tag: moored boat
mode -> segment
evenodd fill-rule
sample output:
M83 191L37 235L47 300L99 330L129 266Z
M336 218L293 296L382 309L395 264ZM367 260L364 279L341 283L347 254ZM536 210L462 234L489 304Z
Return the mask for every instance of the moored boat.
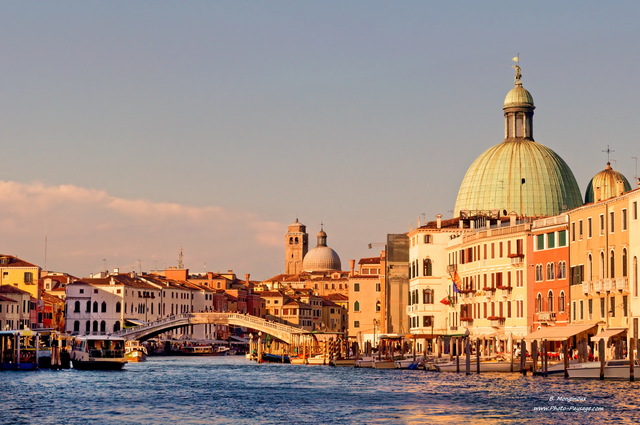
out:
M352 358L351 359L347 358L344 359L335 359L330 362L331 367L332 366L343 367L354 367L356 364L356 360Z
M355 365L355 367L366 368L372 368L373 366L374 359L371 357L364 357L356 360Z
M285 356L267 353L262 353L262 361L264 362L281 363L291 363L290 360L289 356Z
M126 363L124 348L125 344L125 339L120 337L100 336L79 336L73 341L71 353L71 361L73 368L83 370L119 370L123 368Z
M399 369L408 369L413 370L418 369L420 365L424 362L424 358L422 357L416 357L415 359L411 358L406 359L398 360L395 361L395 367Z
M382 360L374 360L372 363L372 367L375 369L394 369L396 368L395 361L391 359L384 359Z
M600 375L601 365L599 361L595 361L591 362L571 364L567 370L569 378L595 379L599 379ZM604 379L611 379L630 380L630 364L628 359L621 359L606 361L604 367ZM634 369L640 368L640 363L636 360L634 364Z
M141 362L146 361L147 355L147 350L140 342L135 340L125 342L125 357L128 362Z
M487 361L480 361L480 371L483 372L520 372L520 362L517 361L513 363L513 371L512 368L512 363L505 361L493 361L489 360ZM432 365L438 372L457 372L458 367L455 361L451 362L443 363L436 363ZM465 359L461 358L459 363L459 372L466 372L466 363ZM470 362L470 370L473 372L477 371L477 363L475 360Z
M0 331L0 370L37 370L39 367L39 336L37 332L28 329L16 330Z
M325 365L329 364L329 358L327 355L321 354L320 355L316 355L308 358L307 360L307 364L312 365Z

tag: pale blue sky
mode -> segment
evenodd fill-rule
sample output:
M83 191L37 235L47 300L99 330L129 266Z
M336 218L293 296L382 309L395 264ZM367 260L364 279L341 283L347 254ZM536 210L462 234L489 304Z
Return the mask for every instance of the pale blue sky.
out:
M520 53L524 84L536 101L534 138L557 152L572 168L583 193L589 179L606 165L605 148L611 144L613 165L633 183L636 157L640 157L640 89L637 81L640 2L554 1L529 2L497 1L188 1L68 2L0 1L0 140L3 158L0 179L6 183L3 205L11 205L0 225L0 250L44 266L44 237L48 238L47 268L83 276L107 266L126 270L174 265L182 245L186 263L193 271L230 269L262 279L283 271L283 232L298 217L308 228L313 247L320 222L324 222L329 244L338 252L346 269L349 259L377 255L366 244L384 241L385 234L406 232L423 212L429 220L439 212L450 218L460 182L473 159L503 138L502 100L513 84L512 57ZM175 214L149 225L149 211L164 211L169 203ZM114 216L113 204L143 209L135 214ZM86 190L101 193L90 202L78 196ZM49 198L60 195L60 184L70 199L56 203Z

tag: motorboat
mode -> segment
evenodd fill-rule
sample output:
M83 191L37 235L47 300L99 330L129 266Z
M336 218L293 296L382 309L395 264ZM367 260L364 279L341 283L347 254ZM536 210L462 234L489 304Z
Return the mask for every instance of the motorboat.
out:
M308 358L307 360L307 364L312 365L328 365L330 360L328 356L324 354L320 354Z
M374 360L373 357L364 357L356 360L355 365L355 367L364 368L373 368L373 364Z
M501 361L488 360L484 361L480 361L480 371L485 373L490 372L520 372L521 370L520 362L516 361L512 363L508 361ZM438 372L458 372L458 367L456 361L451 361L446 363L434 363L433 366ZM466 359L460 357L459 366L459 372L466 372ZM470 362L470 371L473 372L477 371L477 367L478 363L475 359Z
M76 337L73 342L70 357L73 368L83 370L121 370L127 362L125 355L125 339L120 337L92 335Z
M37 370L39 367L39 336L38 332L27 329L22 330L14 330L0 331L0 369L5 370Z
M141 362L146 361L147 355L148 354L146 349L140 342L135 340L125 342L125 357L128 362Z
M601 365L600 361L594 361L592 362L578 363L570 365L567 371L568 371L569 378L600 379L600 375ZM605 362L604 369L604 379L611 379L630 380L630 364L628 359L618 359L616 360L609 360ZM640 362L635 359L634 366L634 372L640 368Z
M402 359L398 360L395 361L395 368L400 369L408 369L413 370L418 369L419 366L424 362L424 358L420 356L421 357L416 357L415 359L411 358Z
M352 358L345 358L343 359L335 359L330 362L331 367L332 366L343 367L354 367L356 364L356 360Z

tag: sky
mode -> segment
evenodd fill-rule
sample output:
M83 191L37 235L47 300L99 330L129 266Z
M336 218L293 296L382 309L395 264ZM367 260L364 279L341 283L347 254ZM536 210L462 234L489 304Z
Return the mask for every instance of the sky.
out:
M240 278L265 279L284 272L284 234L297 217L308 229L311 249L322 224L345 269L350 259L377 256L388 233L403 233L440 213L450 219L460 183L473 159L503 139L502 101L513 85L512 58L519 54L524 86L535 100L534 138L560 155L572 169L583 194L590 179L606 166L608 146L613 168L623 173L634 187L640 148L640 86L637 82L640 2L628 1L362 1L63 1L1 1L0 6L0 251L49 269L83 277L107 269L137 272L176 266L182 250L184 264L192 273L235 271Z

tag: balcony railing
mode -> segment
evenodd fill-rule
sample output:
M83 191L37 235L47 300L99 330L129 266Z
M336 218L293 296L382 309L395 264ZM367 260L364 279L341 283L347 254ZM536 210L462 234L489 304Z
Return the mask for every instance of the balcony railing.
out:
M606 291L612 291L612 288L613 290L615 285L613 279L604 279L603 284L603 290Z
M615 285L615 289L622 292L628 292L629 290L629 280L626 276L622 278L616 278L614 281Z
M555 321L556 319L556 313L554 312L538 312L537 314L539 322L540 321Z
M603 290L603 280L594 280L593 283L593 291L598 292L602 292Z
M593 282L589 281L583 281L582 284L582 292L585 294L587 294L593 291Z

